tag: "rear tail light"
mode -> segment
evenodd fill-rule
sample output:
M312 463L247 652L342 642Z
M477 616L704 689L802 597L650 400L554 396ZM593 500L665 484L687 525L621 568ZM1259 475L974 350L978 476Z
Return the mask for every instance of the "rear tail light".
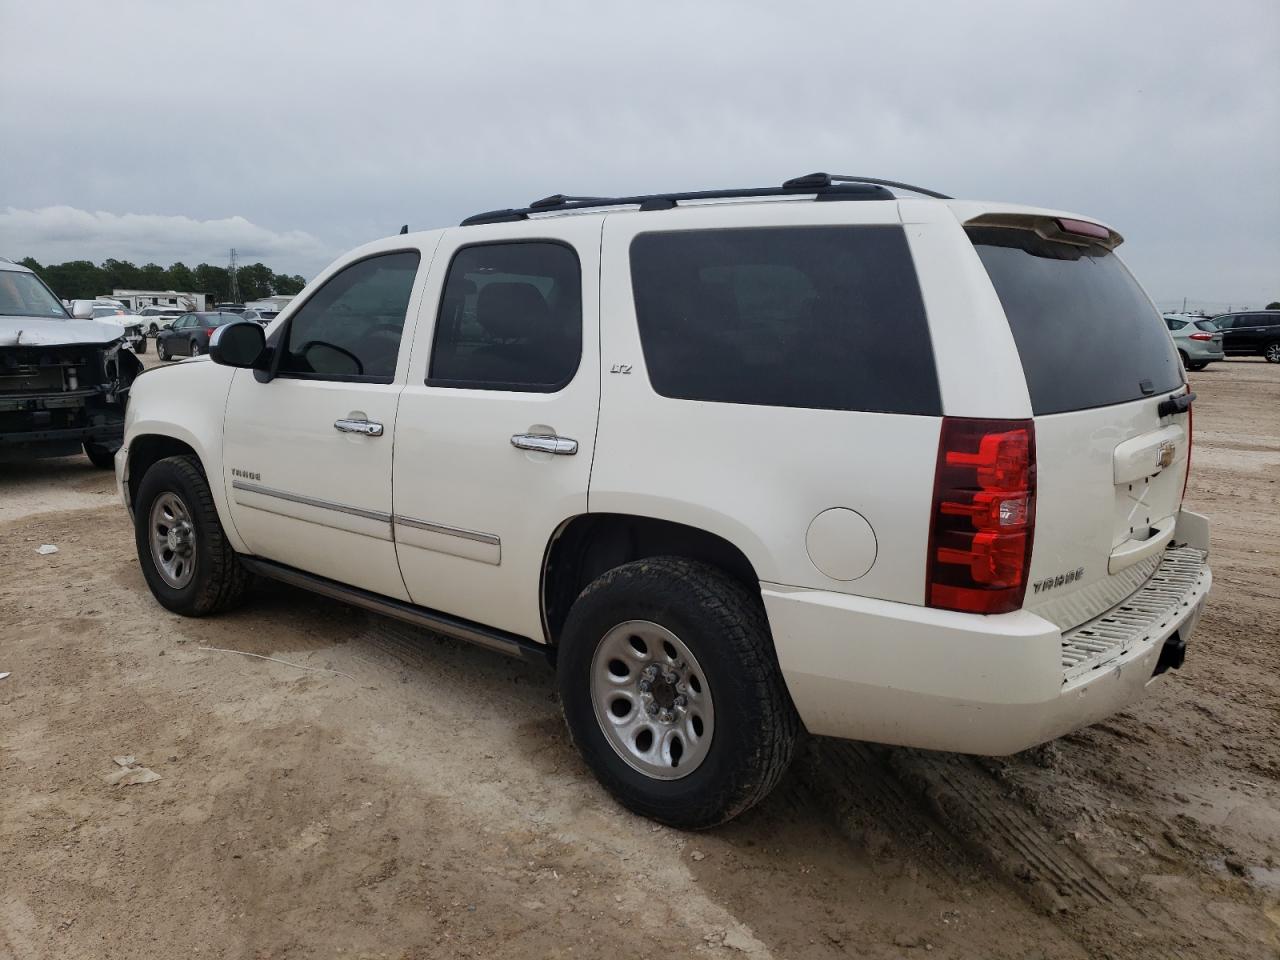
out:
M1213 336L1208 333L1197 332L1189 335L1189 339L1199 341L1213 341Z
M935 476L928 561L927 604L931 607L986 614L1001 613L1020 609L1024 598L1034 530L1036 480L1033 420L988 420L943 418Z
M1106 240L1110 239L1110 233L1109 229L1098 224L1076 219L1064 218L1058 218L1057 225L1066 233Z

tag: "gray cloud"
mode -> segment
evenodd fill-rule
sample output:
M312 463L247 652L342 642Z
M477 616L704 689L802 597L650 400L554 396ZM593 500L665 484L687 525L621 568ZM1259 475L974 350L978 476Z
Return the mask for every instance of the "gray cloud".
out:
M54 206L220 221L237 216L286 237L296 231L318 239L316 251L280 252L280 268L310 272L344 248L399 228L445 225L478 210L518 204L552 192L611 193L769 183L820 168L919 182L961 196L1035 203L1102 217L1126 234L1126 258L1158 300L1256 301L1280 296L1280 5L1269 2L971 3L734 2L563 3L292 3L7 5L0 34L0 175L4 202L28 211ZM0 248L23 254L25 238L0 226ZM120 253L101 245L80 254L97 258Z
M296 263L321 264L331 253L322 242L304 231L275 232L255 224L239 216L202 221L183 216L90 212L63 205L32 210L9 209L0 212L0 238L8 238L9 244L21 244L23 254L48 263L85 258L86 251L106 251L112 257L141 264L154 261L166 267L176 259L193 266L202 262L223 264L234 247L241 262Z

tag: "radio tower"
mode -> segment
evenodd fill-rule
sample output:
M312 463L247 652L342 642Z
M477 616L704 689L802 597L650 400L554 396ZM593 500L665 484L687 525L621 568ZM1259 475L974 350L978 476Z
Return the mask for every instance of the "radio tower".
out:
M228 270L229 276L229 294L231 303L240 303L241 299L237 276L237 257L235 248L231 248Z

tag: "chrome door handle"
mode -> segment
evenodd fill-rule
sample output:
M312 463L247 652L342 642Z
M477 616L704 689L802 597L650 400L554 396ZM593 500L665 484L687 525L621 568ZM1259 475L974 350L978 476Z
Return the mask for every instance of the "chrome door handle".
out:
M577 453L578 445L576 440L557 436L525 435L513 435L510 442L515 448L542 452L559 455L573 455Z
M377 437L383 435L383 424L375 421L348 419L339 419L334 422L334 428L341 432L361 434L366 436Z

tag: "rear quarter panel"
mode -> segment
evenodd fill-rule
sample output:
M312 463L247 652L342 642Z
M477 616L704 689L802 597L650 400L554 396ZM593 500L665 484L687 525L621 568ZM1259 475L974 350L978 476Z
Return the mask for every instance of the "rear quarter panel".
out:
M940 423L936 417L789 408L683 400L660 396L651 385L638 332L630 269L630 241L642 231L823 224L898 223L897 203L857 203L729 205L712 209L616 214L606 221L601 266L601 414L589 495L589 511L651 516L698 527L729 540L745 553L762 581L845 592L917 604L923 601L929 510ZM805 536L816 515L835 506L855 510L867 520L875 534L875 559L869 571L856 580L835 580L821 573L810 560Z

